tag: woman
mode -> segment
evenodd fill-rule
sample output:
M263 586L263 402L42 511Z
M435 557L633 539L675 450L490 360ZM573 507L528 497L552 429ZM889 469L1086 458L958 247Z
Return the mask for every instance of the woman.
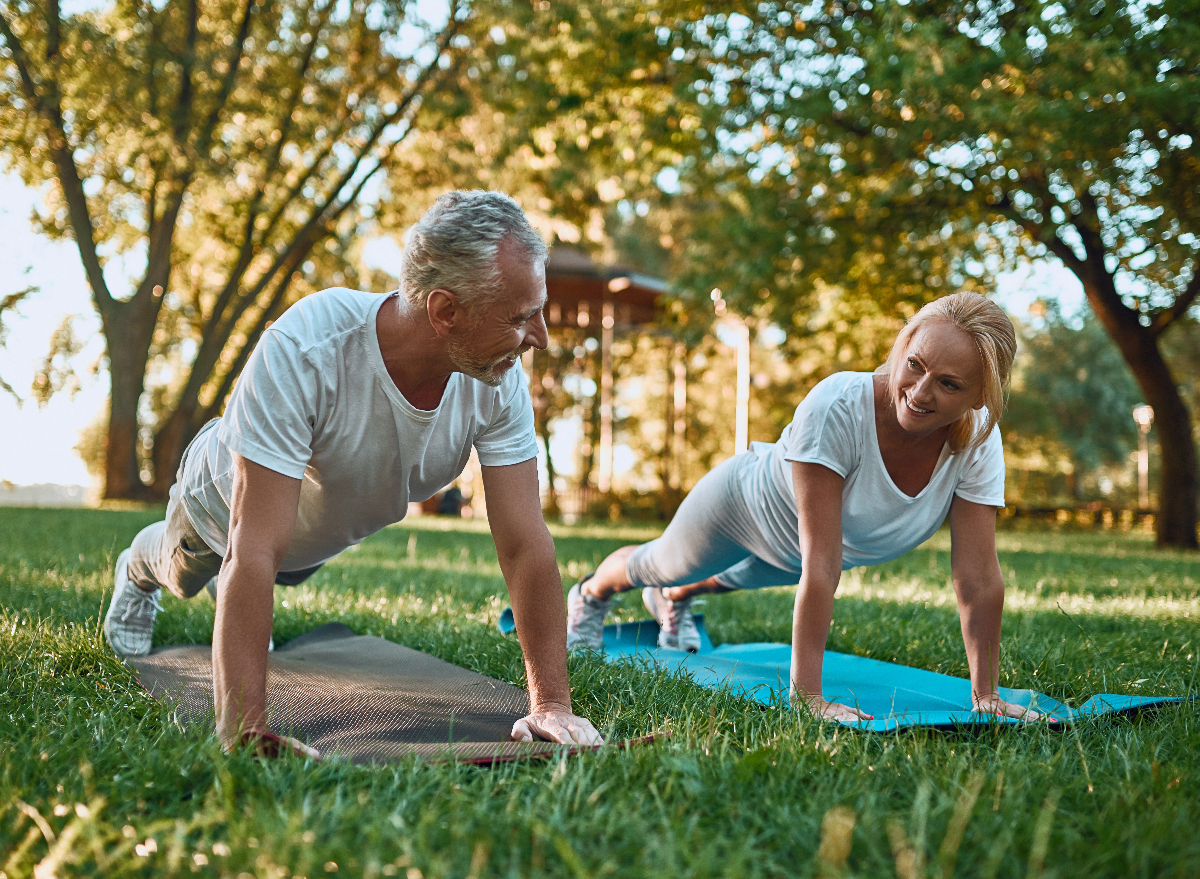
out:
M793 620L791 698L821 716L847 720L872 718L852 707L821 698L822 660L841 570L897 558L928 539L949 515L952 541L952 569L976 711L1034 719L1038 714L1003 700L998 694L999 646L1004 587L995 547L996 507L1003 507L1004 465L998 421L1016 348L1014 327L998 306L976 293L956 293L926 305L901 331L885 364L874 373L838 373L820 382L799 406L777 444L761 444L713 469L689 494L663 535L647 544L620 548L571 589L568 598L568 648L598 648L611 595L637 587L660 626L659 647L696 650L700 641L689 609L693 596L704 593L790 584L799 579Z

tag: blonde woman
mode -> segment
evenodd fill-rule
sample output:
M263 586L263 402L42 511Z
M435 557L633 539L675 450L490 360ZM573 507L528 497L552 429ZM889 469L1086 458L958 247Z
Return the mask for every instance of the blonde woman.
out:
M799 406L777 444L760 444L715 468L697 483L660 539L616 551L571 589L568 599L568 647L599 649L604 619L613 594L641 587L645 604L660 624L659 647L697 651L700 642L689 607L697 594L798 583L793 620L791 699L821 716L843 720L872 719L854 707L824 700L821 688L823 654L841 572L849 567L882 563L906 553L929 538L948 517L952 536L952 570L976 711L1033 719L1038 714L1003 700L997 692L1004 585L995 547L995 513L1004 503L1004 463L998 425L1017 342L1012 324L998 306L978 294L959 292L926 305L901 331L885 364L873 373L838 373L820 382Z

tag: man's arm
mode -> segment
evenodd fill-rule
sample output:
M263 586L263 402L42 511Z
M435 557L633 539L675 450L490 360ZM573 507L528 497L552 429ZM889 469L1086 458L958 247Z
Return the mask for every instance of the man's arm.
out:
M961 629L970 671L973 707L978 711L1037 720L1038 713L1003 700L998 693L999 677L999 649L1004 596L1004 584L995 546L996 508L973 503L956 496L952 502L949 515L952 542L951 553L952 578L959 607Z
M815 715L842 720L872 719L855 708L825 701L822 695L823 655L832 618L835 591L839 583L842 567L842 536L841 515L844 478L821 464L792 462L792 472L798 515L798 534L802 563L802 570L794 608L792 645L791 696L793 703L804 702Z
M215 709L219 736L226 747L234 747L247 730L267 731L266 676L267 656L272 624L274 580L291 538L297 514L301 482L254 463L235 453L228 551L220 573L213 646Z
M599 744L603 741L589 720L573 715L566 663L566 610L554 546L541 514L536 458L516 465L482 468L488 517L499 560L510 596L517 632L525 658L532 713L514 725L513 738L528 741L536 737L566 743Z

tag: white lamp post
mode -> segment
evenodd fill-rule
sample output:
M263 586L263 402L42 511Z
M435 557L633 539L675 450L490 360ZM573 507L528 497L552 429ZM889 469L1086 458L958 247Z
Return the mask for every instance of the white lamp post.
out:
M745 321L733 314L727 312L726 304L719 288L714 288L710 295L715 305L715 310L735 336L736 362L735 450L735 455L747 451L749 443L748 436L748 428L750 385L750 331Z
M1138 471L1139 507L1148 510L1150 503L1149 498L1148 475L1148 436L1153 420L1154 415L1152 407L1144 404L1134 407L1132 414L1139 430Z

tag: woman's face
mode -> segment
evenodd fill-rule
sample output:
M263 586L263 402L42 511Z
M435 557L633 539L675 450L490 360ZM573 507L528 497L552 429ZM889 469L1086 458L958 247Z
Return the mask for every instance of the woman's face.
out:
M983 407L983 367L973 339L968 333L946 321L936 321L922 326L914 333L898 366L899 372L895 378L892 403L901 427L909 432L926 435L952 424L969 411Z

